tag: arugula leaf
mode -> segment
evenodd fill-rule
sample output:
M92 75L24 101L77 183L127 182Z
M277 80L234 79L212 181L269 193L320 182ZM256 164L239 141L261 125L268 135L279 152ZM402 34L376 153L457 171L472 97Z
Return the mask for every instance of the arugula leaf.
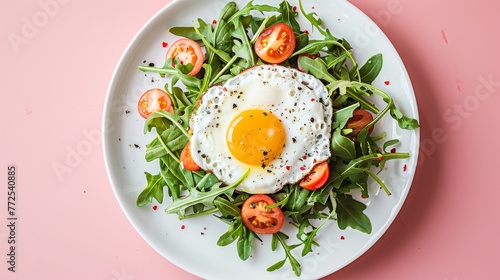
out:
M339 128L341 129L345 127L348 121L353 115L354 110L358 108L359 107L359 103L354 103L339 110L335 111L333 115L333 119L332 128Z
M236 28L231 36L239 40L234 40L233 53L234 51L235 56L242 58L246 61L245 68L252 67L255 63L254 53L248 37L247 33L240 20L236 26Z
M208 206L212 205L215 198L220 195L228 192L233 190L245 179L249 172L249 169L245 174L232 184L224 187L220 187L220 184L213 186L210 190L205 192L201 192L193 188L188 195L180 199L174 201L165 211L170 214L173 213L177 213L181 217L185 217L185 210L189 207L201 203Z
M286 234L285 234L281 232L276 232L278 233L275 233L273 238L276 238L282 246L285 251L285 259L278 262L271 266L267 268L267 271L274 271L282 267L287 260L289 261L293 271L296 276L300 276L301 272L301 265L293 255L291 251L299 246L300 246L300 244L288 245L285 240L289 238Z
M163 178L159 174L155 175L151 175L149 172L145 172L147 183L147 185L139 195L136 200L136 206L142 207L152 202L153 198L157 200L159 203L163 203L163 188L165 185Z
M199 28L195 26L193 26L193 27L195 31L200 37L205 47L207 52L213 52L225 62L228 63L231 58L231 56L226 52L222 50L217 49L214 47L212 42L210 42L208 38L212 37L210 36L203 36ZM206 30L208 29L203 29Z
M287 260L287 258L286 258L282 260L281 260L269 267L267 269L268 272L272 272L277 270L283 267Z
M240 216L240 212L239 208L232 203L220 197L218 197L214 200L214 204L218 209L221 212L222 216L227 218L230 217L238 217Z
M193 27L186 27L182 26L184 27L171 27L169 30L170 33L178 36L187 38L191 39L195 41L200 41L201 39L199 35L194 29Z
M231 16L227 21L233 23L236 28L237 22L238 22L240 17L246 15L250 14L251 11L268 12L279 12L279 9L275 7L268 5L255 5L253 4L253 0L251 0L242 8Z
M289 196L290 196L283 208L286 214L291 217L293 221L299 223L303 220L302 214L307 212L311 207L311 205L307 205L306 201L311 191L302 188L297 185L293 185L289 188L291 189Z
M242 222L240 217L238 217L234 222L229 225L228 229L224 234L220 236L217 242L218 247L219 246L226 246L232 243L238 239L241 235L243 230L245 227Z
M246 260L251 256L252 250L252 243L255 238L257 238L257 235L253 232L244 226L243 227L243 228L239 238L237 242L237 248L238 256L239 256L241 260Z
M335 129L333 135L332 134L331 146L330 148L333 154L340 158L344 160L350 160L356 158L356 154L355 143L350 139L342 135L341 134L341 129Z
M306 18L321 34L325 36L329 34L321 27L322 21L315 12L306 13L303 7L302 2L303 1L299 0L299 8L301 12Z
M379 53L374 55L368 59L366 63L359 69L359 72L361 76L361 81L368 84L371 84L379 74L382 68L383 61L382 54Z
M192 174L196 175L195 178L196 189L200 190L200 191L208 189L213 186L217 184L219 181L217 177L212 173L206 173L202 171L197 171Z
M180 197L181 193L182 181L181 181L176 177L173 174L166 165L164 161L160 161L160 170L159 172L165 183L168 188L168 195L174 200L175 200Z
M279 10L281 15L281 17L284 23L291 27L295 34L299 34L303 33L298 22L297 23L296 17L298 13L294 11L293 12L293 7L286 1L282 1L279 6Z
M319 230L323 227L325 223L333 217L335 213L335 211L331 211L327 218L325 218L321 224L317 227L313 228L313 229L310 233L306 234L306 237L304 241L304 246L302 252L302 257L306 256L308 253L313 251L312 248L313 245L320 246L314 240Z
M163 143L167 146L170 151L177 151L183 149L188 142L188 138L183 134L181 130L174 126L170 126L168 129L163 132L160 136L164 141L160 141L157 136L153 141L146 145L146 149L145 158L147 162L149 162L167 155L168 153L166 149L164 148Z
M303 56L298 59L298 63L302 66L306 73L308 73L314 76L319 79L324 80L331 83L336 81L336 80L328 71L324 62L320 58L312 59L306 56Z
M340 229L346 229L348 226L352 228L368 234L370 234L372 230L372 226L369 218L362 212L366 209L366 205L352 198L352 196L348 194L340 194L336 196L337 206L337 222Z

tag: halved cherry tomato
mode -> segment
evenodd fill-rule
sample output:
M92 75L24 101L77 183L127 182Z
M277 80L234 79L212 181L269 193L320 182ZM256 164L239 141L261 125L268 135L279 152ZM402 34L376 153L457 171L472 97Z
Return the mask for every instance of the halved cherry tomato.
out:
M311 190L315 190L319 189L324 186L327 181L329 177L330 173L329 167L327 162L322 162L313 167L313 168L309 174L305 176L303 180L299 183L299 186L305 189Z
M299 58L303 56L306 56L312 59L316 59L316 58L320 57L319 53L315 54L302 54L298 55L298 59ZM300 71L304 72L304 69L297 60L297 67Z
M354 129L351 133L352 136L356 136L364 127L372 121L373 121L373 117L368 111L361 109L357 109L353 111L353 116L348 120L346 124L346 128ZM373 131L373 126L372 126L368 128L368 132L369 134Z
M277 64L282 62L289 58L293 52L295 48L296 40L295 35L291 27L284 23L279 23L271 26L266 29L261 33L256 42L254 46L254 49L257 55L264 61L268 63Z
M200 166L197 165L193 159L191 153L190 144L189 141L182 151L180 156L180 160L182 165L184 169L192 171L196 171L200 169Z
M277 233L282 227L284 223L284 214L279 206L267 209L266 206L275 204L275 201L267 195L261 194L256 194L247 199L242 206L241 213L242 220L245 226L252 231L259 234L270 234Z
M178 40L172 44L166 54L167 61L170 58L174 59L176 58L180 60L180 63L184 65L191 64L193 65L193 69L187 75L193 76L197 74L201 69L205 58L200 45L191 39L184 38Z
M171 112L173 112L172 102L168 94L164 90L157 88L153 88L143 93L139 100L138 105L138 111L141 116L146 119L150 116L151 113L161 110L165 110Z

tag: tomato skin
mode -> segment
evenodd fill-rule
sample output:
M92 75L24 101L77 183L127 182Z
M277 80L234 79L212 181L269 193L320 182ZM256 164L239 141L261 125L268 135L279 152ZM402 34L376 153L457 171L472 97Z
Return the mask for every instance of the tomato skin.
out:
M295 49L296 41L295 35L291 27L284 23L278 23L269 27L262 32L258 38L254 46L254 49L257 55L265 62L273 64L278 64L289 58Z
M281 230L284 223L284 216L280 206L268 209L264 208L269 205L275 204L275 201L270 196L263 194L255 194L247 199L242 206L240 214L243 222L246 227L255 233L260 234L274 234Z
M354 129L351 133L352 136L356 136L364 127L372 121L373 121L373 116L368 111L361 109L355 109L353 112L353 116L348 120L346 124L346 128ZM372 126L368 128L368 132L370 135L373 130L373 126Z
M330 170L327 162L325 161L314 166L310 173L304 177L304 178L299 184L299 186L305 189L312 190L316 190L321 188L325 185L328 180L330 174Z
M193 69L187 74L191 76L195 76L201 69L203 65L205 58L202 49L198 43L190 39L186 38L182 38L174 42L170 47L166 54L165 60L178 58L180 60L181 64L186 65L190 63L193 65Z
M193 159L191 155L190 143L189 141L182 151L180 156L180 160L182 165L184 169L192 171L196 171L200 169L200 166L197 165Z
M146 119L150 116L151 113L161 110L164 110L172 113L173 109L171 100L168 94L163 90L158 88L154 88L146 91L142 94L138 102L138 111L141 116Z

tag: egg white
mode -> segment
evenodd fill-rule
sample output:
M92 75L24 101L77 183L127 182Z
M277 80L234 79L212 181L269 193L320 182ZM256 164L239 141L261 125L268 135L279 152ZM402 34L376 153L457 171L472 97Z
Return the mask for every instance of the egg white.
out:
M327 160L330 156L330 146L332 107L328 92L324 85L315 77L292 68L275 65L261 65L249 69L230 79L223 85L211 87L202 97L199 107L192 115L190 119L191 141L191 150L193 159L202 169L213 172L223 183L231 184L239 178L250 168L250 172L246 179L239 184L237 190L254 194L259 193L273 193L279 190L286 184L298 182L311 171L315 164ZM226 134L228 127L234 116L245 110L256 108L270 112L280 119L286 131L286 140L281 155L265 167L248 165L237 160L232 156L226 143Z

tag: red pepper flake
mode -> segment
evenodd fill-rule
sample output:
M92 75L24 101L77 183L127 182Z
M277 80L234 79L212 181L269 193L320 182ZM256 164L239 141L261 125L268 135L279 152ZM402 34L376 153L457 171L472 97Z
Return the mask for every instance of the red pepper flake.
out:
M383 82L387 85L391 84L390 83L390 82L391 81L387 80Z
M302 166L301 168L300 166L300 170L304 171L305 169L306 171L306 167Z
M380 155L378 158L379 161L382 161L383 159L382 155L381 157Z
M163 49L164 47L165 49L168 45L168 43L166 42L162 42Z
M314 10L316 8L313 6L310 8Z
M304 159L307 159L307 155L304 155L303 154L302 159L306 160Z
M403 167L403 168L404 173L407 169L407 167L406 163Z
M297 6L293 6L292 10L295 12L296 10L297 12Z
M307 30L302 31L306 34L309 34L309 31Z
M291 166L286 166L286 169L289 170L291 169Z
M225 87L223 87L223 91L227 91L227 88Z
M368 197L364 195L361 195L362 200L363 199L367 199Z
M155 205L151 208L154 210L157 210L157 205Z
M184 230L185 229L185 225L181 225L181 229Z
M340 237L341 240L345 240L345 237L343 236Z
M316 101L315 98L311 98L311 102L315 102Z
M396 148L392 148L390 151L391 153L395 153L396 152Z
M212 22L212 24L216 24L217 22L217 20L215 18Z
M313 159L313 164L314 164L318 161L316 159Z

